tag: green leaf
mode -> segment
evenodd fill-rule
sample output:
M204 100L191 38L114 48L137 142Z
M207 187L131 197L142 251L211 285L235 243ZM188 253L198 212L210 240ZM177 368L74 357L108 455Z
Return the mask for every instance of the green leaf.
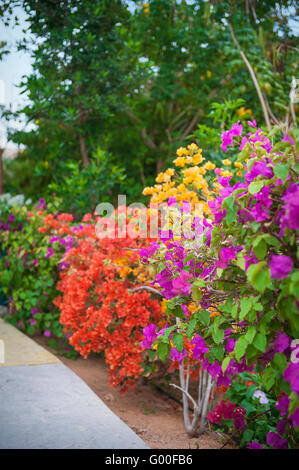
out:
M247 271L247 276L248 280L253 286L257 290L262 293L271 283L270 271L266 263L266 261L262 261L258 263L250 266Z
M237 361L239 362L241 358L245 355L246 349L248 344L245 338L246 337L240 337L236 343L234 351Z
M158 355L163 362L165 361L167 354L168 356L169 350L169 345L165 343L162 342L158 344L157 351Z
M250 297L245 297L241 299L240 306L240 311L239 318L240 316L240 321L243 321L246 316L251 309L252 305L252 298Z
M252 195L256 193L259 193L263 186L264 186L264 182L263 181L259 181L257 182L252 182L248 187L248 192Z
M224 354L224 346L220 344L216 346L215 346L210 350L214 356L218 361L222 361Z
M35 330L35 327L31 325L27 328L27 332L29 335L33 335Z
M251 403L247 400L245 399L243 399L240 404L242 408L243 408L247 411L247 415L248 414L256 410L256 407Z
M192 286L195 286L200 288L205 287L206 284L204 280L200 278L198 279L194 282L193 282Z
M172 340L174 345L178 351L182 352L184 345L183 335L180 333L175 333L173 336Z
M258 333L255 337L253 343L253 344L259 351L264 352L266 348L267 342L266 335L263 333Z
M244 443L251 441L253 436L254 436L254 430L250 429L246 429L243 435L242 440L243 442L244 440Z
M234 304L231 311L231 315L233 319L236 319L238 311L239 304L237 303L235 304Z
M231 360L231 358L229 357L225 357L222 362L222 370L223 374L224 374L229 365L229 364Z
M232 207L234 208L228 210L224 220L229 225L230 225L237 220L238 206L236 205Z
M289 169L285 164L281 163L276 165L275 165L274 169L274 173L277 178L279 178L285 182L287 178L289 171Z
M255 254L259 260L263 260L265 257L267 253L267 245L265 241L263 240L261 240L253 249L253 250Z
M196 315L192 317L188 326L188 328L186 332L187 337L190 338L192 335L197 324L198 320L198 315Z
M212 331L212 336L215 343L218 344L224 339L224 334L223 330L222 330L217 327Z
M272 361L272 363L276 365L281 373L285 372L284 371L287 367L287 362L286 357L285 355L280 353L276 353Z
M265 372L262 376L262 381L267 391L269 391L273 386L276 380L277 375L277 371L275 371L272 367L268 367Z
M232 209L234 205L234 199L231 195L230 197L225 198L222 203L222 209Z
M173 326L166 328L163 334L162 336L161 334L161 340L164 342L168 343L168 339L171 332L177 328L176 324L175 326L174 324Z
M201 300L203 293L198 287L194 286L191 287L192 293L192 297L194 301L198 303Z
M253 306L256 311L263 311L263 307L264 308L262 304L260 302L256 302L258 303L254 304L254 306Z
M199 320L203 325L208 326L210 323L210 315L209 311L205 310L203 310L199 313L198 318Z
M249 344L252 343L253 340L255 336L256 332L256 327L252 325L250 325L245 335L245 338Z

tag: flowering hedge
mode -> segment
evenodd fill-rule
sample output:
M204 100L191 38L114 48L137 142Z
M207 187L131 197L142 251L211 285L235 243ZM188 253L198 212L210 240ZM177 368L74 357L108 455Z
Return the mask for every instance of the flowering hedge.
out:
M64 252L69 248L72 240L68 238L69 229L65 230L64 215L52 216L49 212L57 212L59 201L53 201L47 208L43 199L37 205L19 206L13 205L4 216L2 212L0 229L1 233L1 247L5 255L0 261L1 265L1 285L3 290L9 298L9 321L22 328L29 334L33 334L37 328L47 337L53 335L63 343L63 334L59 319L59 312L52 302L57 295L56 284L61 266L61 258ZM56 243L54 248L50 232L43 230L44 220L55 219L55 233L60 233L60 243Z
M138 262L140 241L132 239L98 239L96 232L97 220L89 214L85 215L81 222L75 222L72 215L58 212L59 201L54 201L46 207L44 200L40 200L37 206L12 206L2 220L1 228L2 236L2 245L5 255L1 260L1 285L4 291L9 297L9 321L33 335L37 329L50 339L51 346L62 348L65 354L74 356L74 349L85 357L92 351L105 353L105 360L109 367L111 386L121 385L123 391L132 386L141 374L147 375L158 367L153 361L148 361L140 344L143 337L142 330L151 321L160 322L164 315L159 302L151 298L149 293L142 291L130 291L148 280L148 274Z
M236 175L221 175L212 183L216 197L207 202L212 213L209 221L192 219L190 235L185 233L177 240L170 231L168 236L162 235L159 243L152 246L148 253L142 252L143 260L149 259L157 268L156 283L168 301L167 310L169 316L168 327L161 332L153 325L147 346L154 343L161 358L169 356L184 363L190 355L190 349L185 345L190 342L193 346L192 355L218 384L229 385L236 374L246 370L262 371L262 385L265 391L272 391L278 399L277 406L287 426L280 426L267 437L263 444L270 447L285 446L285 439L292 428L299 426L298 347L299 313L299 288L298 258L299 200L298 161L293 137L285 135L279 142L276 135L280 129L274 129L270 138L257 128L255 122L249 122L252 130L242 137L243 126L238 123L222 134L222 150L226 151L230 145L238 146L240 150L235 166L245 166L244 178L236 179ZM186 202L175 208L175 200L171 197L168 203L174 210L173 221L176 217L185 225L192 207ZM191 315L188 306L192 300L198 308ZM231 163L227 158L224 164Z
M150 373L156 366L151 362L147 361L140 343L143 337L143 330L151 321L160 322L163 318L160 302L151 298L149 292L139 291L134 291L138 279L146 282L146 274L138 263L139 257L138 240L127 239L97 239L94 221L76 230L77 243L64 255L64 261L69 267L61 272L61 279L57 287L63 293L54 302L61 312L60 321L64 326L64 331L68 334L70 343L83 357L87 357L91 351L98 353L104 351L106 364L109 368L110 382L112 386L120 385L123 392L135 384L136 379L141 375Z

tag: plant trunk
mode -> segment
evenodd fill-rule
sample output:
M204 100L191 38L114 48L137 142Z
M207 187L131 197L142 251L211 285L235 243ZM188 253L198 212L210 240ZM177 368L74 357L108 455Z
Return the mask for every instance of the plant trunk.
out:
M80 151L83 164L83 165L86 169L88 167L90 162L89 163L89 158L87 153L85 139L82 135L79 135L80 147Z
M158 159L156 163L156 170L158 174L162 169L164 165L164 160L162 159Z

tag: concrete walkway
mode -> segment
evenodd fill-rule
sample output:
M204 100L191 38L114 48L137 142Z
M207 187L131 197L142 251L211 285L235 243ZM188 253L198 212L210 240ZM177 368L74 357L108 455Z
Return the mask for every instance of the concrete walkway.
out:
M75 374L50 353L12 326L0 319L0 449L82 449L144 449L148 448L144 442L102 402L88 386Z

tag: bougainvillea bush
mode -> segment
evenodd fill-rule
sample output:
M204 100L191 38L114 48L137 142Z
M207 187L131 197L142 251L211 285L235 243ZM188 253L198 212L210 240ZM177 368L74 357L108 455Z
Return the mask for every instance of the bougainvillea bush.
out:
M129 238L106 238L98 239L96 231L96 221L89 214L82 219L90 222L76 230L76 244L64 255L64 261L68 267L61 272L61 279L57 287L63 293L54 302L61 312L60 321L69 337L70 344L85 358L92 352L104 352L105 361L109 368L110 382L112 386L121 386L121 391L125 391L134 385L137 378L144 374L150 373L155 367L154 363L148 361L140 344L143 337L143 328L152 322L161 322L164 315L159 301L152 299L150 293L144 291L135 290L139 281L146 282L147 278L143 268L138 262L140 241Z
M9 298L9 309L8 320L32 336L38 330L49 339L49 344L62 350L73 358L75 350L86 358L90 352L103 352L110 371L110 383L114 386L121 385L123 391L129 388L141 374L146 375L157 369L157 365L145 355L139 343L143 337L142 331L151 321L162 322L164 315L159 301L152 299L149 293L138 289L138 284L147 282L148 274L144 268L138 261L140 244L146 242L132 238L114 239L98 239L96 231L97 223L100 219L87 214L77 223L71 213L59 213L60 201L54 198L47 206L44 200L40 200L38 204L29 206L22 205L10 207L3 215L1 224L2 246L5 255L1 260L1 285L5 293ZM139 225L133 225L132 230L138 235Z
M64 266L62 259L63 253L69 249L72 244L71 230L68 224L74 218L69 214L59 214L58 209L60 202L54 199L46 208L45 200L41 200L35 205L13 205L1 220L1 246L5 256L0 260L1 266L1 274L0 279L2 288L9 300L9 312L8 317L9 321L31 335L38 329L43 335L49 339L52 346L64 347L66 343L59 319L60 315L58 310L53 303L58 294L56 286L60 271ZM65 354L74 355L71 350Z
M147 345L155 344L159 355L165 357L169 355L183 364L182 381L183 396L190 398L185 376L189 355L200 361L200 368L207 372L216 385L229 385L236 375L246 370L261 373L261 392L271 392L275 397L275 407L280 411L281 420L274 429L268 432L263 442L257 443L255 435L247 435L248 441L242 441L242 445L276 448L293 445L291 436L299 424L299 362L298 357L299 303L298 240L299 218L299 191L297 154L293 138L286 134L279 138L280 128L274 128L270 137L255 127L256 123L252 120L250 132L242 136L243 126L238 122L222 134L222 150L226 151L232 146L237 146L240 151L235 166L244 167L246 173L241 176L223 174L215 168L217 178L213 184L215 197L207 202L212 213L209 219L193 220L190 235L184 233L181 238L175 239L171 231L147 252L142 252L143 259L155 265L157 270L155 282L168 301L167 310L169 316L168 327L160 332L154 324ZM190 204L184 203L176 206L177 216L182 214L184 226L191 209ZM241 431L246 431L245 418L240 416L235 426ZM197 308L190 313L190 302L195 302ZM176 201L171 196L167 203L174 207ZM211 403L212 394L208 399Z

